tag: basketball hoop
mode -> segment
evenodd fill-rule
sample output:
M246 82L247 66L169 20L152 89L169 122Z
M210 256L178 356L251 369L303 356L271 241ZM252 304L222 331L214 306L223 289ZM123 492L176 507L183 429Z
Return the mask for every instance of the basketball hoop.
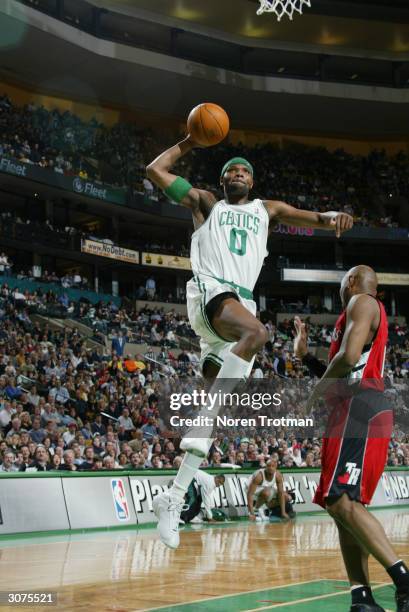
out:
M311 0L259 0L260 4L260 7L257 12L257 15L261 15L268 12L275 12L277 19L279 22L286 14L292 21L294 12L302 14L304 5L311 8Z

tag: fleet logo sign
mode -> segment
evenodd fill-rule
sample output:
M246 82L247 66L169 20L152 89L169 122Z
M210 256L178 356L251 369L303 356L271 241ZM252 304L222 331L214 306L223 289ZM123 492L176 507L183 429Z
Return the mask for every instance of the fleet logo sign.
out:
M79 177L73 178L73 190L78 193L81 193L88 196L104 200L108 199L107 198L107 189L98 187L93 183L89 181L84 180Z
M118 520L123 521L129 520L130 516L129 508L126 494L124 484L122 479L111 479L111 487L113 496L114 504L116 515Z
M84 187L83 182L80 177L76 177L73 181L73 188L75 192L81 193L84 191Z
M7 173L12 174L19 176L26 177L27 175L27 166L21 163L17 163L10 159L3 157L0 160L0 170Z

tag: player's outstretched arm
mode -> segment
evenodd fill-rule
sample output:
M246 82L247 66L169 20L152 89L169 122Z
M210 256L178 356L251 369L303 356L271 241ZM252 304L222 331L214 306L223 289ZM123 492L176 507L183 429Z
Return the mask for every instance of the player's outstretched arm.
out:
M210 192L195 188L185 179L170 172L171 169L180 158L191 151L196 145L189 136L182 141L168 149L160 155L147 166L146 171L148 178L172 200L190 209L192 212L195 222L200 225L204 221L216 200L215 196Z
M337 237L342 236L340 235L353 227L353 219L349 214L332 211L323 213L298 209L283 202L270 200L264 202L270 217L270 222L273 224L281 223L294 226L335 231Z

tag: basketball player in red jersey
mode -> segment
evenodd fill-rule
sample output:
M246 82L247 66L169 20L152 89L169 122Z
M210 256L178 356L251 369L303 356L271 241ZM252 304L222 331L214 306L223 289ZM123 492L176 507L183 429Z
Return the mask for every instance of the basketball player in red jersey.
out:
M376 604L369 585L368 558L371 553L386 569L396 586L397 612L409 612L409 570L403 561L398 559L380 523L365 507L371 500L385 466L392 427L392 410L383 394L383 370L388 334L388 322L384 307L377 299L377 275L371 268L362 265L351 269L342 279L340 293L344 311L337 320L330 349L328 367L308 353L306 328L298 317L295 321L296 335L294 345L295 353L313 373L321 378L308 402L310 407L320 397L324 396L327 404L333 406L322 447L322 473L314 501L326 509L335 520L338 529L342 554L351 585L352 604L350 612L382 612L382 608Z

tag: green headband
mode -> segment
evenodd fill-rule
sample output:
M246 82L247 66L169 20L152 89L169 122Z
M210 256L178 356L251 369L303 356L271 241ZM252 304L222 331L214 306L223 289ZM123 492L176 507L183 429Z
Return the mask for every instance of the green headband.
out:
M221 177L223 177L226 171L233 165L234 165L238 164L243 165L248 169L252 176L254 175L253 166L244 158L239 157L235 157L231 159L223 166L223 168L221 173Z

